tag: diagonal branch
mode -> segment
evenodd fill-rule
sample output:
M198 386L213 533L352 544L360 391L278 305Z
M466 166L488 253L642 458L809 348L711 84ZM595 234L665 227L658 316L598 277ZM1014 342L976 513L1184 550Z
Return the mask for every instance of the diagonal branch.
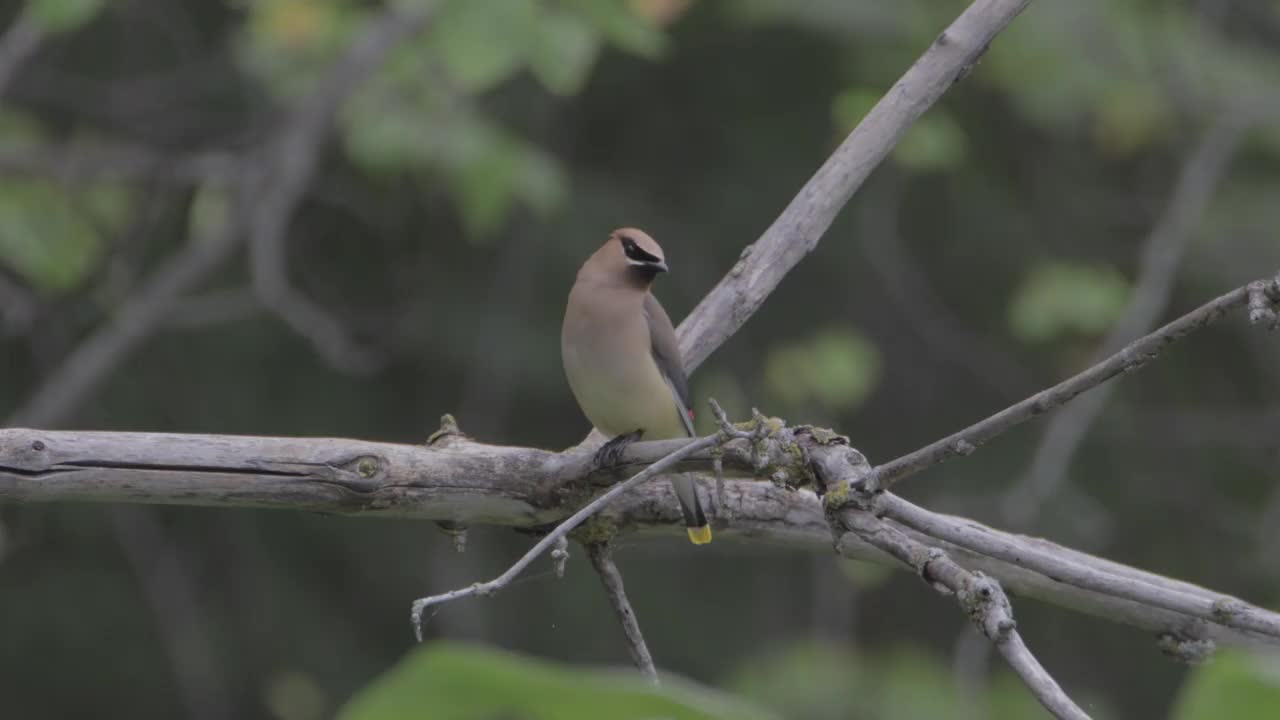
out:
M492 595L504 588L539 556L620 495L648 480L674 467L682 460L699 451L723 444L729 438L723 433L717 433L688 443L594 499L562 522L536 544L499 577L487 582L474 584L469 587L415 600L412 605L411 617L417 638L422 639L422 615L426 609L449 601L467 597Z
M847 510L834 514L833 531L851 532L915 570L925 581L943 594L953 594L976 627L988 638L1028 687L1039 702L1057 718L1073 720L1089 720L1089 716L1071 700L1052 677L1047 673L1027 647L1017 631L1010 602L999 583L981 573L971 572L958 565L942 551L914 540L888 523L863 510Z
M877 467L862 483L860 490L870 493L886 490L902 479L957 456L968 456L980 445L1024 422L1068 402L1077 396L1123 373L1137 370L1156 357L1167 346L1220 319L1233 310L1246 306L1250 296L1250 284L1226 293L1130 344L1114 354L1072 377L1015 404L971 426ZM1280 294L1280 278L1256 282L1269 289L1264 295Z
M11 26L0 36L0 95L4 94L21 65L38 50L44 39L45 35L39 24L29 11L23 9L18 15Z
M660 683L653 660L639 626L638 621L626 595L622 577L612 558L612 548L608 542L587 544L587 552L593 566L599 576L626 638L628 651L637 668L656 686Z
M352 344L345 329L310 299L293 287L288 278L285 253L288 225L317 167L319 152L343 103L402 43L425 29L432 15L425 10L404 10L393 7L372 23L358 37L342 60L314 93L294 111L291 122L280 132L272 149L274 160L260 179L264 190L271 190L257 205L248 231L253 287L265 306L278 315L293 330L311 341L317 350L331 365L348 372L367 372L375 368L378 362L370 351Z
M1143 572L1124 572L1121 577L1075 561L1069 554L1036 547L1034 543L1015 541L1012 537L973 522L958 522L928 511L886 492L872 501L876 511L922 533L992 557L1009 562L1081 588L1120 596L1152 607L1165 609L1208 622L1215 622L1230 615L1235 626L1248 631L1280 639L1280 616L1265 612L1227 596L1215 598L1191 591L1185 584Z
M52 426L60 424L90 392L162 323L174 301L186 293L233 254L238 243L239 225L229 220L223 224L193 236L184 247L166 260L142 284L140 288L120 305L109 319L93 331L54 368L21 407L11 414L7 421L9 425Z
M164 322L169 309L235 252L246 234L256 243L273 243L285 233L290 218L315 173L318 153L343 102L385 59L397 45L423 28L430 17L428 12L391 9L369 24L348 51L294 111L266 153L251 153L240 161L231 219L206 236L194 235L184 248L163 264L119 307L112 319L95 330L56 367L24 405L9 418L10 425L50 426L59 424L116 367Z
M1144 243L1139 261L1139 271L1129 303L1090 363L1100 362L1140 335L1150 331L1169 303L1178 269L1195 229L1228 168L1249 127L1263 117L1231 104L1204 134L1184 164L1163 212ZM1013 487L1002 503L1002 513L1013 527L1027 527L1039 513L1044 502L1063 484L1075 453L1104 408L1114 390L1114 385L1107 384L1070 405L1052 418L1042 436L1024 478Z
M1030 0L976 0L939 36L904 75L887 92L798 193L782 213L757 241L745 248L738 262L681 324L677 331L686 367L692 371L731 336L737 332L799 261L812 252L845 204L902 137L912 124L977 63L993 39L1029 4Z

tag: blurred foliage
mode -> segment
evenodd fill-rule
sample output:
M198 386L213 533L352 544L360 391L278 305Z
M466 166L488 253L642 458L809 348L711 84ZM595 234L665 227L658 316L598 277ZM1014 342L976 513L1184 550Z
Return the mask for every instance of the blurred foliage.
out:
M905 647L876 656L863 657L850 650L825 643L804 643L782 648L744 664L731 684L741 695L778 710L791 720L909 720L966 716L964 708L975 700L962 694L950 669L933 654ZM1044 711L1017 678L1003 669L994 676L979 701L990 712L980 716L990 720L1018 720L1041 717ZM1095 719L1102 720L1109 716L1093 709Z
M573 272L613 226L640 225L662 242L675 271L656 290L678 320L771 222L818 165L961 9L966 0L394 0L437 9L429 31L401 47L342 109L338 131L289 230L289 279L338 323L387 354L389 367L370 378L337 373L269 310L243 301L252 283L243 257L222 267L63 424L83 428L361 437L419 443L445 411L479 440L553 448L571 446L588 430L561 377L557 333ZM714 428L704 400L716 396L735 418L761 411L838 428L876 463L943 436L1056 380L1095 349L1127 302L1137 254L1189 150L1219 116L1280 89L1280 4L1272 0L1046 0L1031 4L957 87L920 119L807 258L744 327L691 378L701 431ZM483 672L535 700L573 691L702 709L703 690L661 695L583 666L626 662L615 621L588 571L551 582L536 573L503 596L443 611L430 628L438 637L484 639L571 666L441 644L405 656L407 599L501 572L529 536L476 527L462 557L427 523L180 508L153 511L165 535L154 557L129 552L102 506L0 506L0 717L184 717L194 697L246 720L314 720L380 677L346 712L436 699L502 703L502 683L474 684ZM113 320L117 303L186 245L233 220L223 184L92 171L92 149L142 147L151 155L254 154L279 121L323 76L385 3L335 0L34 0L1 4L6 20L25 12L49 35L0 98L0 398L7 413L23 404L92 331ZM951 717L962 702L948 668L960 614L915 581L866 563L839 563L786 548L718 543L704 550L624 538L618 551L637 612L661 666L728 689L788 717ZM1280 516L1273 414L1280 388L1272 339L1229 319L1126 378L1072 465L1073 486L1034 532L1267 604L1280 598L1264 528ZM1251 717L1274 684L1267 660L1233 653L1190 673L1156 656L1146 635L1017 599L1019 628L1056 677L1100 717ZM1252 131L1200 224L1178 277L1168 316L1279 266L1280 122ZM911 486L923 504L997 523L991 504L1021 474L1041 426L1029 426ZM1043 716L995 657L984 702L994 718ZM182 586L179 567L193 586L177 605L164 591ZM892 244L896 265L869 248Z
M875 386L880 370L880 359L875 347L868 339L849 329L836 327L823 330L807 340L774 346L765 360L764 381L772 397L789 412L798 412L815 405L833 412L847 411L861 403Z
M651 59L661 52L666 41L660 31L621 0L576 0L572 2L441 0L423 37L396 52L387 69L366 86L344 114L343 135L354 160L375 172L435 171L449 177L462 218L472 238L490 237L517 204L543 214L561 207L568 196L567 180L559 162L533 144L486 117L468 100L526 71L551 93L567 96L580 90L604 43ZM287 96L301 93L346 48L371 11L345 3L318 3L307 0L268 0L246 4L250 19L241 53L247 65Z
M660 690L633 672L570 668L502 651L444 643L434 643L417 649L367 689L358 694L338 715L338 720L396 720L428 716L458 720L487 720L494 717L515 720L595 720L602 717L620 720L646 720L659 717L674 720L763 720L774 716L724 695L681 682L675 677L666 678Z
M67 32L75 29L90 21L104 6L106 0L29 0L27 7L31 16L47 32Z
M28 182L16 183L0 182L0 262L10 267L43 292L56 293L76 287L94 267L103 250L100 233L105 229L114 230L127 220L129 195L124 187L101 187L71 198L53 184Z
M1183 687L1172 715L1172 720L1216 720L1220 718L1231 718L1235 720L1271 720L1280 706L1280 655L1235 650L1217 653L1210 661L1196 669Z
M1122 275L1112 268L1057 262L1050 262L1034 267L1015 294L1010 310L1010 328L1016 336L1026 341L1043 342L1068 333L1092 335L1102 334L1112 325L1124 308L1128 297L1128 284Z

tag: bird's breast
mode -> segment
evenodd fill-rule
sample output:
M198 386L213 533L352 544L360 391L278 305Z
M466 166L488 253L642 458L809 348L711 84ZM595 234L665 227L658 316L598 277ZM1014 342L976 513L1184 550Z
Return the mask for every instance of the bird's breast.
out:
M565 372L573 393L584 413L596 428L611 437L642 429L644 439L683 438L686 434L676 403L651 354L648 328L639 312L634 322L618 320L600 322L594 317L577 317L568 313L562 336L562 356Z

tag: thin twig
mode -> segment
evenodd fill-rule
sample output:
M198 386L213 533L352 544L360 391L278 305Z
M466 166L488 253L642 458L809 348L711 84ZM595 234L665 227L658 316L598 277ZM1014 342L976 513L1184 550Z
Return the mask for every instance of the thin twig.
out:
M588 555L601 580L612 607L622 627L630 656L637 667L654 685L661 684L653 660L639 626L638 621L626 595L622 576L612 558L611 546L607 543L593 543L587 546Z
M271 242L285 233L289 221L315 171L318 153L344 100L380 65L397 45L424 27L430 16L428 12L393 9L371 22L311 95L304 100L277 135L278 139L267 151L248 155L239 169L231 217L207 236L195 235L144 282L138 292L125 300L109 321L95 330L54 369L30 398L7 420L10 425L52 426L61 422L125 357L162 324L174 304L234 253L246 233L255 242Z
M994 645L1031 691L1038 701L1056 717L1073 720L1088 720L1089 716L1071 700L1052 677L1047 673L1027 647L1017 631L1009 600L998 582L982 574L964 569L948 557L943 551L919 543L888 523L875 517L872 513L860 510L847 510L836 513L835 525L841 530L851 532L912 568L929 584L945 594L953 594L974 624Z
M747 321L797 263L814 249L841 209L915 121L976 64L995 37L1029 4L1030 0L976 0L940 34L910 69L896 82L804 186L776 220L755 243L746 247L734 267L683 321L677 331L686 368L692 371Z
M230 153L208 152L181 154L163 152L142 146L77 143L56 145L32 145L0 149L0 176L38 176L51 177L68 184L106 180L123 182L160 180L177 185L229 184L238 178L239 157Z
M25 334L30 329L36 318L39 306L39 299L35 292L0 270L0 337Z
M61 423L90 392L163 322L173 302L229 258L238 244L240 226L231 219L223 224L193 236L181 250L171 256L144 281L138 291L123 301L108 320L97 328L68 354L47 376L22 407L10 415L6 424L48 427Z
M722 432L692 441L602 494L562 522L528 551L506 571L492 580L456 590L415 600L411 609L411 618L416 636L420 642L422 638L422 620L424 611L430 607L461 598L476 596L489 596L503 589L539 556L587 519L606 506L614 499L634 487L660 474L685 458L699 451L722 443L727 439Z
M4 94L22 63L38 50L44 39L44 33L37 21L29 12L23 10L18 15L14 22L0 37L0 95Z
M1036 385L1030 372L1013 357L986 342L983 338L969 329L947 301L937 296L924 272L913 262L898 225L905 183L901 173L882 173L880 185L888 185L880 193L864 201L858 232L868 268L878 279L888 300L899 307L907 325L930 350L930 356L940 362L952 364L1003 397L1017 397Z
M295 288L289 280L285 252L289 222L314 174L319 158L319 150L332 128L332 122L343 102L381 65L399 45L425 28L432 16L428 11L390 8L364 30L316 92L295 110L291 121L277 137L271 150L274 160L260 181L271 191L257 206L249 228L250 263L254 290L265 305L297 333L310 340L317 351L334 367L352 373L368 373L381 364L376 354L351 342L346 331L324 310Z
M860 489L866 492L886 490L902 479L957 456L967 456L982 444L1024 422L1066 403L1081 394L1123 373L1138 369L1157 356L1163 348L1220 319L1229 312L1245 305L1249 297L1248 286L1242 286L1211 301L1130 344L1101 362L1062 382L1021 401L967 428L879 466L862 483Z
M181 300L172 307L162 322L162 328L173 330L183 330L202 329L210 326L241 320L261 310L261 306L254 294L246 288L229 288L187 297Z
M557 578L563 579L566 569L567 562L569 558L568 541L566 537L560 537L550 554L554 565L554 570Z
M1149 331L1165 310L1171 297L1178 268L1197 226L1251 123L1251 116L1233 105L1225 110L1207 131L1184 164L1163 212L1144 243L1139 261L1139 270L1129 303L1089 363L1100 362L1140 335ZM1095 391L1073 403L1052 418L1040 439L1029 468L1020 482L1013 487L1002 502L1002 514L1013 528L1027 528L1038 515L1044 503L1065 481L1073 457L1114 391L1115 384L1104 384Z

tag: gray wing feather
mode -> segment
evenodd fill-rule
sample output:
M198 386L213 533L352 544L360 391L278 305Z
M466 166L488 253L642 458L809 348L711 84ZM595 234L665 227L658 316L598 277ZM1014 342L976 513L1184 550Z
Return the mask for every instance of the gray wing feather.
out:
M690 438L696 435L690 413L691 401L687 378L682 361L672 322L664 309L653 294L647 294L644 303L644 312L648 325L651 342L651 351L659 370L670 389L681 419Z

